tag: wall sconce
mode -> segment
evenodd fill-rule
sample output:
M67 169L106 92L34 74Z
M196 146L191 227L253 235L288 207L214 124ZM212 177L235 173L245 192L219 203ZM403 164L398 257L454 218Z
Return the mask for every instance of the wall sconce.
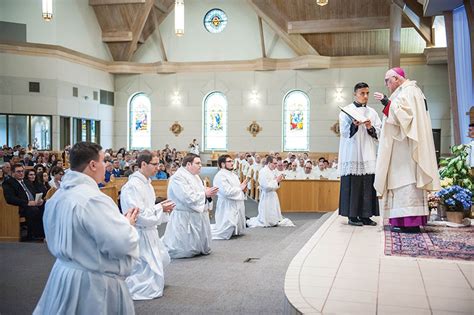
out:
M344 89L340 88L336 88L335 98L336 102L343 102L344 100L343 94L342 91Z
M260 97L260 96L257 90L256 89L252 90L252 91L249 96L249 99L251 103L257 105L259 101Z
M171 100L173 105L181 105L181 96L178 90L175 90L173 94L171 96Z

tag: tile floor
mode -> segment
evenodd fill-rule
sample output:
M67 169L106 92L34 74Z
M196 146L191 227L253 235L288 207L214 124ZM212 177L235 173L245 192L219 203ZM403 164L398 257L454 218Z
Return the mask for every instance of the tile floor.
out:
M339 216L335 212L301 250L291 263L287 271L285 282L285 292L293 313L314 314L450 314L462 315L474 315L474 262L469 262L436 260L383 256L383 232L381 226L371 227L355 227L347 225L347 219Z

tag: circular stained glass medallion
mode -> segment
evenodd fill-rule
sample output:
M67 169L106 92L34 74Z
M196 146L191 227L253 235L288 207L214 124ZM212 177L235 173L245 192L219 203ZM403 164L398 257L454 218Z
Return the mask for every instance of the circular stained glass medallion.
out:
M207 31L211 33L218 33L220 32L226 27L227 23L227 16L223 10L216 8L213 9L207 12L204 18L204 25Z

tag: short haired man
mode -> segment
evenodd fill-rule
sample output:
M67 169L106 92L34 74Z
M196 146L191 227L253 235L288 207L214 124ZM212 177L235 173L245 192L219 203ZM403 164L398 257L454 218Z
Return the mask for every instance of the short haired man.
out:
M233 171L233 159L228 155L223 155L218 158L219 171L214 178L214 186L219 189L215 215L216 220L216 224L211 225L212 238L224 240L230 239L234 235L241 235L245 230L246 225L245 208L246 193L248 179L247 178L241 183L238 177Z
M72 148L70 154L70 169L64 177L60 189L48 200L43 218L48 248L52 255L56 257L56 261L52 269L46 286L33 314L134 314L134 305L124 280L131 272L134 260L138 258L138 234L133 226L139 209L130 209L124 217L112 199L101 192L97 184L104 179L104 153L98 144L87 142L78 142Z
M20 163L12 165L12 176L6 179L2 184L4 196L7 203L19 207L19 215L25 217L26 223L28 229L27 234L26 241L42 240L44 236L42 220L42 212L40 207L43 203L43 199L35 200L35 192L29 189L24 179L24 166Z
M374 185L378 195L383 197L384 211L389 213L389 222L393 231L415 233L420 231L420 227L427 223L429 211L427 204L427 191L437 190L441 189L432 131L431 120L426 99L423 93L416 83L406 78L404 70L400 68L392 68L385 73L385 84L392 95L388 98L380 92L374 93L374 98L381 101L384 106L383 112L384 116L379 146Z
M292 222L288 219L283 218L281 214L281 210L278 196L276 191L279 187L280 183L284 178L283 174L276 176L274 171L277 165L277 159L271 155L266 158L267 165L260 170L258 179L261 192L258 208L258 216L248 219L247 223L249 227L268 227L280 225L283 226L294 226Z
M191 257L202 254L207 256L211 251L211 241L212 237L207 203L211 197L217 194L219 188L213 187L209 188L204 186L202 181L199 176L202 166L200 157L190 152L183 160L182 165L173 176L170 177L167 195L176 205L176 209L172 212L163 237L163 241L171 258L180 258Z
M127 285L134 300L148 300L163 296L164 282L164 270L170 262L170 258L163 243L160 239L158 232L158 225L167 222L169 218L169 212L171 212L175 205L172 201L168 200L155 204L156 197L154 188L151 184L151 179L158 171L159 160L157 156L149 151L146 150L139 153L137 159L137 163L140 167L138 171L132 174L125 185L121 188L120 200L121 204L124 209L128 209L139 208L139 214L135 225L139 235L139 258L133 269L132 273L126 280Z
M380 133L381 121L376 111L367 105L369 96L369 85L361 81L354 86L354 102L345 107L347 112L354 111L367 119L364 121L357 121L341 110L339 117L340 131L341 135L339 149L339 170L341 179L339 205L339 213L341 216L348 217L348 224L356 226L371 225L376 225L376 222L370 219L370 217L379 215L379 207L375 189L373 187L375 173L377 146L377 140Z

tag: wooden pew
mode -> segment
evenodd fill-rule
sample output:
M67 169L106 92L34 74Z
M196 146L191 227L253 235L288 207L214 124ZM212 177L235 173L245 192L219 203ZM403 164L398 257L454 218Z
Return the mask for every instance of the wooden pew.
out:
M113 185L107 185L107 186L100 188L101 192L113 199L115 203L118 203L118 192L117 188Z
M0 242L16 242L20 241L20 223L25 221L25 217L20 217L19 212L19 207L7 204L3 192L3 188L0 187Z
M155 191L156 197L161 197L166 199L167 198L167 194L168 180L152 180L152 185Z
M280 183L280 187L277 191L282 212L324 212L337 210L339 206L339 201L340 181L336 180L284 180Z

